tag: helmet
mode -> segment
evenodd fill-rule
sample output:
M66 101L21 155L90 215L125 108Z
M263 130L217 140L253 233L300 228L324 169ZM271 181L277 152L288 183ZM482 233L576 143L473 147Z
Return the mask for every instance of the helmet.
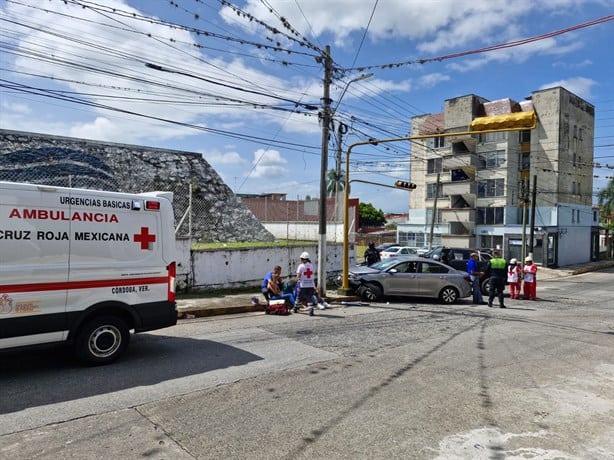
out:
M516 258L512 258L510 261L510 264L514 264L513 265L517 264L517 260Z
M369 242L368 246L369 248L373 248L375 247L375 243L373 242Z
M310 257L309 253L307 252L302 252L300 256L300 259L309 259Z
M528 256L525 258L525 262L533 262L533 258L530 256Z

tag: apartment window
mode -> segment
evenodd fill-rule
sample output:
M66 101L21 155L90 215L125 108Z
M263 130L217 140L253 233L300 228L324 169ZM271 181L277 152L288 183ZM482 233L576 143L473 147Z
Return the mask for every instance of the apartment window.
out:
M445 145L445 137L435 137L433 140L434 148L443 148Z
M504 207L484 207L482 208L477 208L476 223L484 225L495 225L504 223Z
M505 165L506 159L505 150L498 150L495 151L480 153L478 157L478 165L479 169L489 169L501 167Z
M520 169L521 171L525 171L530 170L530 153L522 153L521 156Z
M436 195L436 189L438 184L437 183L433 183L431 184L427 184L427 194L426 198L429 199L434 199ZM441 183L438 188L438 198L442 198L444 196L442 190Z
M477 185L478 187L478 197L490 197L505 196L504 179L489 179L487 180L479 181Z
M498 142L505 141L507 138L507 132L495 132L491 133L486 133L480 134L479 139L481 143L494 142Z
M580 223L580 210L577 210L577 214L576 223Z
M417 247L429 247L428 240L430 236L429 234L421 233L412 233L398 232L399 240L399 244L406 246ZM433 247L441 245L441 234L433 234Z
M524 130L519 132L519 139L520 143L529 143L531 139L531 131L529 130Z
M426 223L428 224L432 223L433 215L433 210L431 209L427 209L426 212ZM435 219L435 223L438 224L442 223L442 214L440 209L436 210Z
M442 158L436 158L432 159L428 159L427 162L427 174L431 174L438 173L442 172L442 168L443 162Z

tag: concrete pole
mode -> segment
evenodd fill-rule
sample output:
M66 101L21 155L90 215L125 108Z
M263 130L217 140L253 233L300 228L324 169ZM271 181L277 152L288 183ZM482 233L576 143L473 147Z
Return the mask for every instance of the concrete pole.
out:
M321 157L320 191L319 214L319 234L318 257L318 267L317 271L318 279L318 289L321 296L325 296L326 290L326 265L327 213L327 194L326 179L328 164L328 152L330 116L330 86L332 75L332 61L330 55L330 46L326 45L323 57L324 66L323 95L322 101L323 105L322 114L322 134Z

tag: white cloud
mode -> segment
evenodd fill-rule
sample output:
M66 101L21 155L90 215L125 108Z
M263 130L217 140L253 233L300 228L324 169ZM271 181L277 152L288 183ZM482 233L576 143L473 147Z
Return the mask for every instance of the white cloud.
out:
M266 177L269 178L273 178L277 176L285 174L287 170L286 166L287 160L280 155L279 151L270 149L267 150L263 149L259 149L254 152L253 170L249 177L258 178Z
M582 77L574 77L571 78L555 81L541 85L539 89L545 89L559 86L564 88L584 99L589 100L592 98L591 91L593 87L598 83L590 78Z
M584 59L584 60L577 62L555 62L553 65L554 68L571 69L575 69L592 66L593 65L593 61L589 59Z
M27 104L17 103L7 103L3 101L0 104L0 106L5 114L9 112L14 116L20 116L27 115L31 113L31 109Z
M440 83L451 80L450 76L442 73L433 73L422 76L418 79L420 88L430 88L435 86Z
M244 165L248 162L243 159L239 153L234 151L225 152L223 153L217 150L203 152L203 156L207 162L213 166L222 165L234 165L239 166Z

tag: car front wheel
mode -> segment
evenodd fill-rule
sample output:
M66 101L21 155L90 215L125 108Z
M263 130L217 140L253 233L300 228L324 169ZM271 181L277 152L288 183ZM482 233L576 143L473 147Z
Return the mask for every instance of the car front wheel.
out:
M365 284L362 294L362 297L366 300L373 302L380 300L383 296L382 289L378 286L374 284Z
M459 298L459 294L457 290L453 287L445 287L440 293L439 297L441 302L445 304L451 304L455 302Z

